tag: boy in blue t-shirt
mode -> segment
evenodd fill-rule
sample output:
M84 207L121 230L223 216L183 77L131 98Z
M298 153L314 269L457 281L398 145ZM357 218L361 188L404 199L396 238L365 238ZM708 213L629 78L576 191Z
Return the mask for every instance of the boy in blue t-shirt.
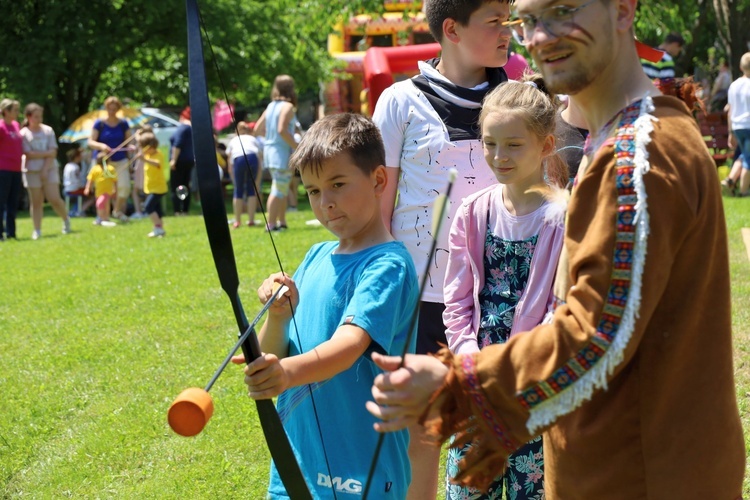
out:
M298 169L315 217L339 239L313 245L292 278L279 272L270 276L257 291L263 303L269 299L277 282L291 289L272 305L258 338L264 355L245 367L245 381L254 400L278 397L277 408L314 498L337 498L362 492L378 437L373 430L374 419L365 408L375 376L381 372L370 359L371 352L402 354L407 339L411 316L417 304L419 292L414 264L404 245L394 240L380 215L381 197L387 183L384 148L379 130L369 119L353 113L327 116L312 126L290 158L290 167ZM403 431L386 437L370 491L378 498L404 499L411 477L408 455L408 431ZM273 498L288 498L273 464L268 495ZM243 356L236 356L234 362L244 362ZM414 340L410 341L409 350L414 352Z

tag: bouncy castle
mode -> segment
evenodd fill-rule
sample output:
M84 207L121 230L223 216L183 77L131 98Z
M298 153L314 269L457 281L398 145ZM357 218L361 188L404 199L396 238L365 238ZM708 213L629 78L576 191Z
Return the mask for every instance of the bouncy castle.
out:
M324 113L353 112L371 115L378 98L383 90L395 82L417 74L417 62L438 56L440 48L431 35L423 12L421 0L385 0L383 14L360 14L339 22L328 37L328 50L331 55L344 63L338 77L326 85L324 91Z

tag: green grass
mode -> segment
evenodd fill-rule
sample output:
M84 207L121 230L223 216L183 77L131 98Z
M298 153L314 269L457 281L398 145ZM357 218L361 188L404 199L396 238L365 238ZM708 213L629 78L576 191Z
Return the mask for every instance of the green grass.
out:
M750 455L750 262L748 258L748 251L745 247L741 233L742 228L750 228L750 200L746 198L725 198L725 210L728 230L731 272L734 349L734 358L736 393L743 425L746 451L746 457ZM750 498L750 462L747 462L743 488L743 498Z
M194 438L177 437L166 425L166 410L173 399L184 387L204 386L235 340L236 330L229 302L219 287L201 217L165 218L166 239L148 239L149 221L137 221L114 228L92 227L90 218L73 220L74 234L61 236L59 219L47 213L41 241L30 241L31 224L26 215L19 220L19 242L0 242L0 386L5 399L0 407L0 497L75 498L262 498L265 494L269 456L252 402L246 396L239 367L229 366L212 390L216 413L202 434ZM750 451L750 291L750 269L739 228L750 227L750 203L745 199L726 199L731 248L737 392ZM231 231L241 280L240 294L250 318L260 307L254 292L259 282L278 268L267 237L260 228ZM286 271L292 273L311 244L333 238L324 229L303 224L313 216L302 202L298 213L289 214L291 230L274 236ZM750 481L746 473L744 494L750 497Z
M0 385L6 398L0 410L0 497L30 496L37 498L66 497L228 497L262 498L265 490L269 457L252 401L246 397L239 367L229 366L211 391L216 406L214 416L202 435L187 439L176 436L166 425L166 409L177 394L188 386L204 386L235 341L236 329L229 301L220 288L201 217L165 218L166 239L149 239L150 221L136 221L115 228L93 227L90 219L73 219L74 234L61 236L59 218L49 215L44 219L42 240L30 241L31 225L28 218L19 220L19 241L0 243ZM231 232L241 281L240 292L248 316L253 317L260 307L254 290L267 275L278 270L268 238L261 228L242 228ZM327 231L303 224L313 215L307 210L289 215L290 231L274 234L285 271L292 273L311 244L332 237Z

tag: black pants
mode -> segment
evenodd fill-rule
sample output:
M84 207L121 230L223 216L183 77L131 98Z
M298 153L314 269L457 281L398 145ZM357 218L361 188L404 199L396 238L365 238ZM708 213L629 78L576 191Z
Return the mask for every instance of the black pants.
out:
M16 238L16 216L22 190L22 173L0 170L0 238L2 238L3 231L8 238Z
M164 194L151 193L147 196L144 207L145 213L149 215L155 212L160 218L163 217L162 205L161 200Z
M443 346L447 346L447 341L445 333L445 328L442 317L445 307L444 303L420 302L420 310L418 319L416 353L423 354L436 353Z
M171 171L170 186L173 208L175 213L181 212L188 213L191 199L190 187L191 173L194 165L194 161L182 162L178 160L175 165L176 169ZM177 194L177 188L182 185L186 190L186 196L184 200L180 199Z

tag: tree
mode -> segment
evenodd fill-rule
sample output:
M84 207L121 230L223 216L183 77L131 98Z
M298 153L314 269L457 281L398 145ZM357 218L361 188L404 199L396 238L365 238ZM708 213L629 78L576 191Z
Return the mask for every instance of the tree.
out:
M730 67L735 78L740 76L739 61L743 54L749 50L750 32L748 28L750 21L750 0L713 0L713 7L717 21L718 35L720 42L729 56Z
M54 0L35 0L24 2L12 2L4 7L5 29L0 34L0 45L3 49L0 59L0 91L15 96L24 102L35 101L45 106L47 120L57 130L88 110L101 85L102 77L114 61L123 60L145 44L167 45L176 43L175 33L169 20L172 9L171 2L151 2L147 0L103 0L58 2Z
M188 87L186 57L185 7L183 1L117 0L67 0L27 0L22 2L12 2L2 8L6 28L0 32L0 94L15 97L24 103L34 101L46 107L45 120L59 132L80 114L97 107L107 95L115 95L140 103L179 106L186 104ZM344 0L268 1L202 0L201 9L212 50L206 50L210 93L213 98L222 98L222 80L231 99L252 103L267 98L273 78L280 73L292 74L301 92L317 92L319 81L330 77L333 65L325 49L326 38L336 17L351 10L379 8L381 2L373 0Z
M686 74L702 76L714 72L720 59L728 60L735 76L739 76L738 71L740 57L747 51L750 32L746 28L750 23L750 0L678 0L671 2L661 2L657 0L644 0L639 2L638 15L636 22L636 34L641 40L655 46L660 44L666 34L673 31L681 34L688 42L684 52L678 60L678 65Z

